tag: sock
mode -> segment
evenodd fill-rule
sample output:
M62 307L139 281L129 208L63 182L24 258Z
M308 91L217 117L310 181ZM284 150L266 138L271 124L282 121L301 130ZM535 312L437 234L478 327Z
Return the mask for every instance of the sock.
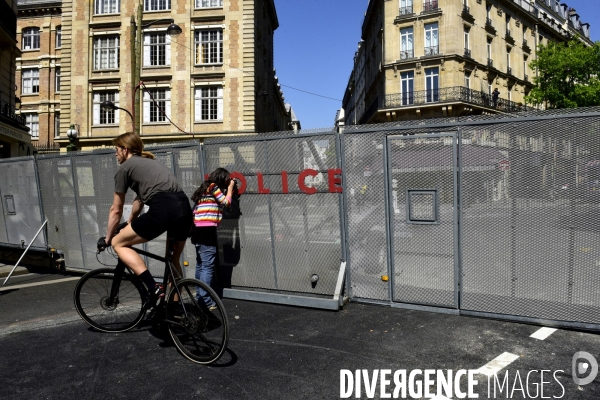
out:
M150 292L153 292L156 285L156 282L149 271L148 269L141 274L140 273L139 277L144 283L147 287Z

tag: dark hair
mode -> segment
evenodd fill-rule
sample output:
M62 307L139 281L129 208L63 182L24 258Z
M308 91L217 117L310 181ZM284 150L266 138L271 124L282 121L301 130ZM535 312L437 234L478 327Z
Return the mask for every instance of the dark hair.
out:
M192 200L195 204L200 200L202 196L208 193L208 189L212 183L216 184L223 192L227 189L230 178L230 174L229 171L223 168L218 168L209 175L208 179L203 182L194 193L192 196Z
M141 157L154 159L155 157L152 153L144 151L144 146L140 136L132 132L127 132L120 135L113 139L113 145L128 149L132 154L141 156Z

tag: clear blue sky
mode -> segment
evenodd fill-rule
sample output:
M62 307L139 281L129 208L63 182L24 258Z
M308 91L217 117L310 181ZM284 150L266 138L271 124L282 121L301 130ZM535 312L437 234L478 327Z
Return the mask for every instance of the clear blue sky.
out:
M333 127L336 110L341 107L341 102L353 64L353 57L360 39L362 22L369 0L275 0L280 27L275 32L275 67L286 101L291 104L304 129ZM590 24L592 41L600 41L600 0L563 0L566 4L576 9L582 21ZM338 100L333 100L305 93L291 88L297 89Z

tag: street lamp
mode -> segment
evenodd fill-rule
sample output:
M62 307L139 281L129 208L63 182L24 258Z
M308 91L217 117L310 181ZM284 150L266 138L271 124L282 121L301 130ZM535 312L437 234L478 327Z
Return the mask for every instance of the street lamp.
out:
M75 125L73 123L67 131L67 136L69 140L70 144L66 147L66 151L68 152L73 151L77 151L78 150L74 142L78 135L78 132Z
M109 100L104 100L100 105L101 109L106 110L115 110L117 109L125 111L130 117L132 119L132 123L134 123L134 118L133 116L127 109L116 106L113 102Z
M142 29L157 23L168 22L171 24L166 28L166 33L171 36L176 36L182 33L182 28L175 24L173 19L160 19L141 25L136 23L136 18L132 14L131 19L131 31L130 38L132 46L131 47L131 79L132 85L137 84L133 90L132 101L132 115L134 133L139 133L139 98L137 92L140 86L141 82L140 72L141 68L141 43ZM137 10L137 21L142 21L142 4L139 4Z

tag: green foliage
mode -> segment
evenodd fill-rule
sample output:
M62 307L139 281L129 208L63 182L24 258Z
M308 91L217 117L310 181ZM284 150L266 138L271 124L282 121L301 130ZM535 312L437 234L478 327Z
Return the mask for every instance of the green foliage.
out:
M536 105L546 104L548 108L570 108L600 105L600 42L596 42L592 47L583 44L577 37L566 43L550 43L546 46L540 46L537 55L537 59L529 63L532 69L539 68L539 76L534 78L535 86L525 99L528 103Z

